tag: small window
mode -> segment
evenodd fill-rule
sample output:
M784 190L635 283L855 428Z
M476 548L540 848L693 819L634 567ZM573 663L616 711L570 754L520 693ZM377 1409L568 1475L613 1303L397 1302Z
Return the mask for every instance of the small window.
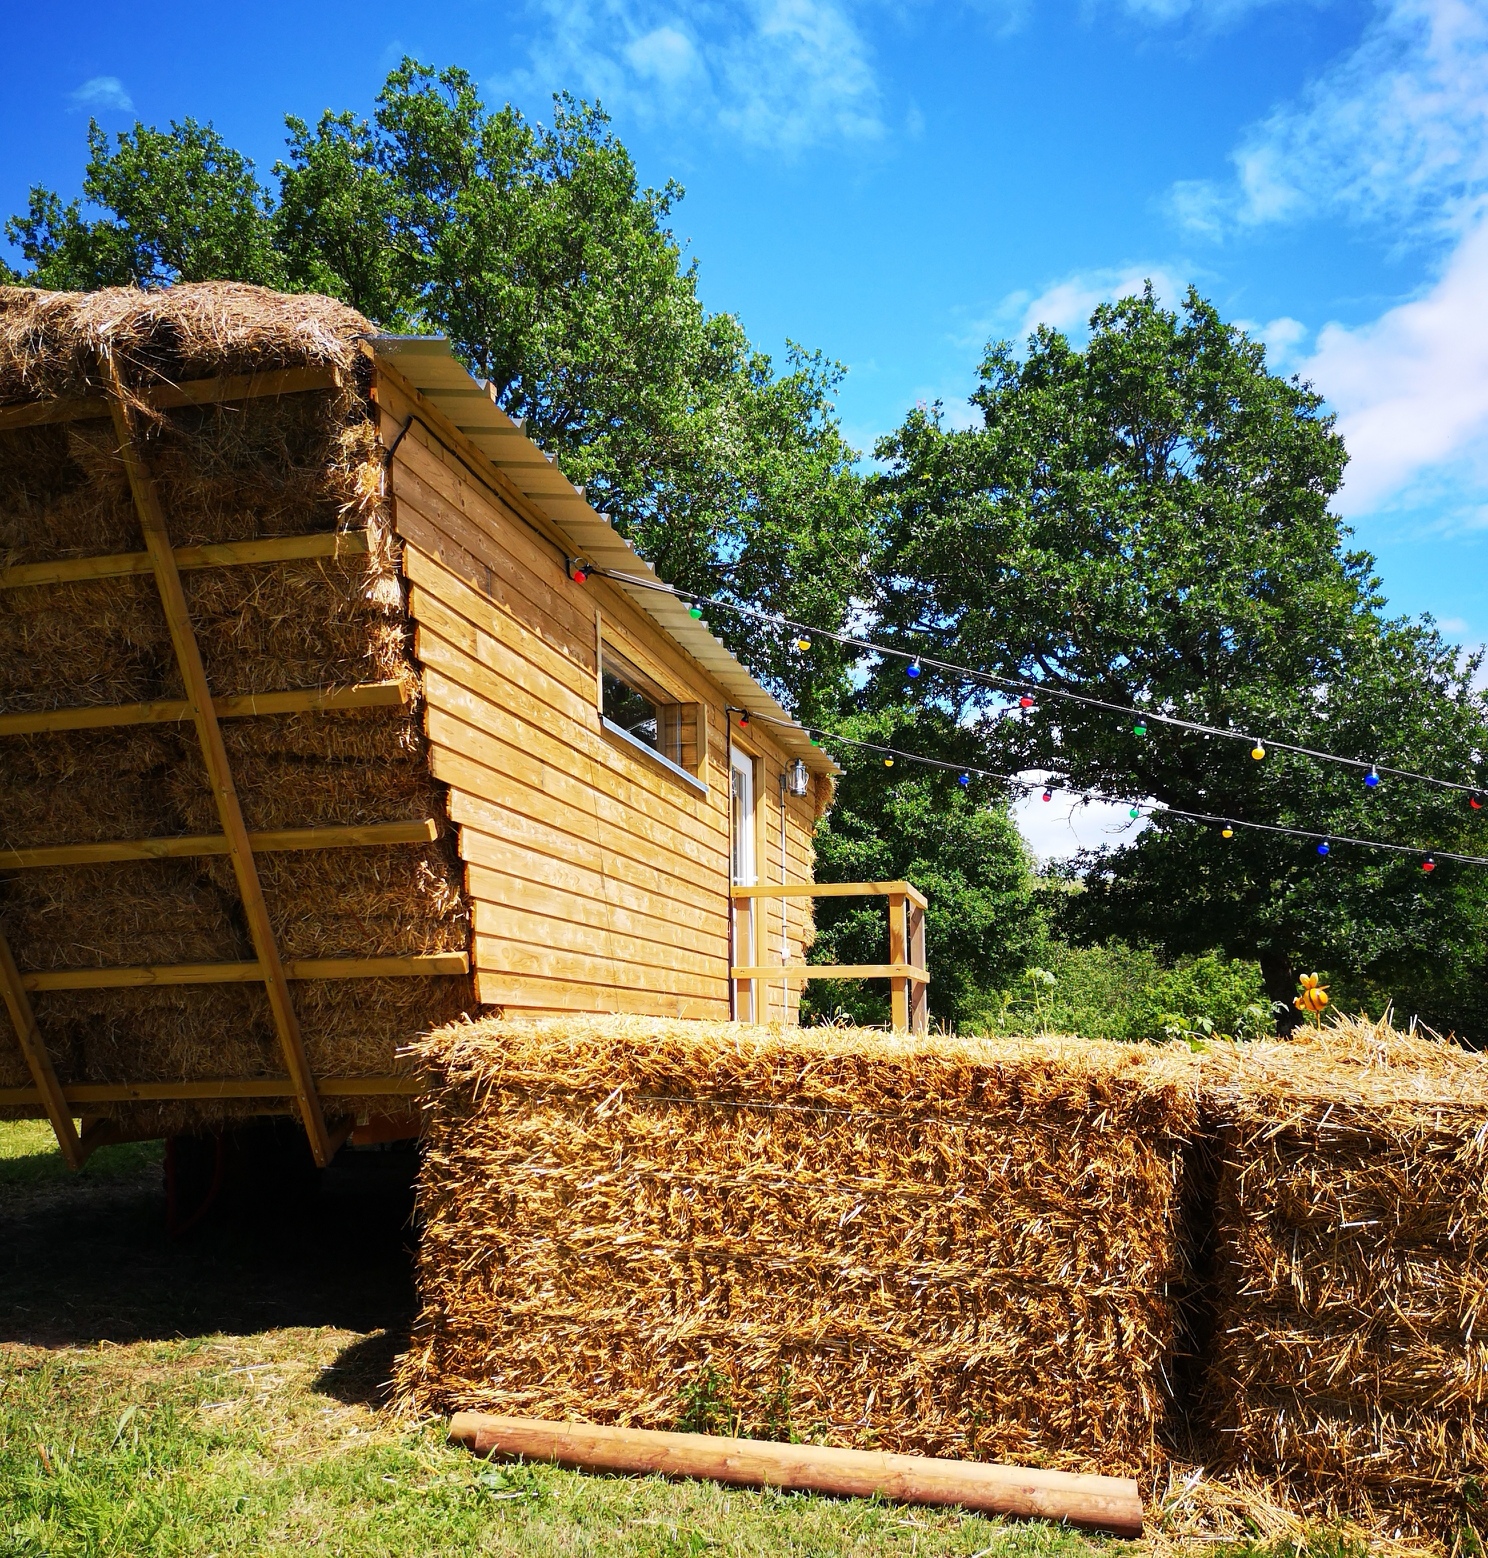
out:
M601 686L602 700L600 711L606 729L644 746L696 784L700 782L695 774L700 762L698 738L698 705L677 700L606 640L602 642Z
M606 664L603 674L603 717L635 738L676 761L676 755L665 748L665 718L660 705Z

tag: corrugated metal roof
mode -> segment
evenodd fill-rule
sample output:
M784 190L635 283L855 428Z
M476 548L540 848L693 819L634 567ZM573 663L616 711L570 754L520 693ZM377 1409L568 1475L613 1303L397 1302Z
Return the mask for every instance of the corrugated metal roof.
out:
M377 357L385 360L427 397L528 499L568 541L573 554L585 556L601 567L660 581L657 573L565 477L559 468L496 403L490 391L455 358L446 339L438 337L375 336L369 343ZM615 580L616 584L721 686L730 702L780 724L770 730L792 756L802 758L813 771L837 775L842 769L822 750L812 745L808 735L701 621L689 616L686 604L670 594Z

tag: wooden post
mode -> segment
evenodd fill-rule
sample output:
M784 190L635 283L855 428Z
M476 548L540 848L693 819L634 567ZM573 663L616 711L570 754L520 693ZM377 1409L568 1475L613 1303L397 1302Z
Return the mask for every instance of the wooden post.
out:
M891 965L908 963L906 912L908 898L902 893L893 893L888 899L889 952L888 960ZM908 1031L910 1026L909 997L910 982L905 976L894 976L891 980L892 1004L892 1026L895 1031Z
M925 912L922 904L907 899L906 907L908 955L907 961L917 969L923 970L927 968L926 949ZM911 1032L922 1035L928 1033L928 984L922 980L909 983L909 1027Z
M86 1156L54 1068L44 1046L31 1004L7 941L0 934L0 988L23 1054L57 1138L60 1150L71 1169L80 1169Z
M179 572L159 494L136 439L132 416L114 360L106 361L111 383L110 408L118 441L182 677L187 703L196 726L258 962L262 967L272 1015L314 1159L321 1168L329 1163L333 1150L274 935Z
M840 1496L881 1497L903 1502L958 1507L981 1513L1061 1522L1131 1538L1142 1535L1143 1509L1137 1482L1124 1478L868 1451L458 1412L450 1419L450 1438L481 1455L504 1454L590 1470L707 1478L736 1485L811 1490Z

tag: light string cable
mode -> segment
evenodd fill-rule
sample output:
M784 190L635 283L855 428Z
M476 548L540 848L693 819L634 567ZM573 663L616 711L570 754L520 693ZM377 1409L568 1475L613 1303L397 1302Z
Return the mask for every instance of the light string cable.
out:
M1482 786L1444 779L1366 759L1358 759L1229 728L1213 726L1157 711L1149 711L1034 682L1020 681L801 622L776 613L686 591L657 580L595 565L588 571L626 585L666 594L699 607L715 607L771 625L832 640L836 643L962 677L1026 696L1054 699L1118 714L1143 723L1157 723L1193 733L1245 742L1366 771L1371 779L1381 774L1411 780L1475 797L1483 793Z
M1466 864L1488 866L1488 859L1434 848L1426 848L1265 823L1194 811L1161 803L1136 802L1095 789L1078 789L1054 775L1045 787L1046 794L1055 787L1083 801L1096 801L1128 807L1132 813L1154 818L1167 817L1295 837L1327 845L1339 844L1422 857L1427 860L1444 859ZM844 744L883 756L961 775L974 775L1006 783L1026 795L1041 786L1011 774L930 757L891 746L848 737L818 727L808 726L728 705L728 712L746 715L748 721L802 729L815 739Z

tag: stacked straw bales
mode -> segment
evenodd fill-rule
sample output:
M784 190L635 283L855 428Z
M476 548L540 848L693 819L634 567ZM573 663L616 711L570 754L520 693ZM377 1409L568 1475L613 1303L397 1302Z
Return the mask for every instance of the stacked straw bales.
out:
M424 1042L418 1058L441 1078L432 1100L421 1194L421 1323L401 1374L403 1390L427 1408L468 1407L659 1428L675 1426L688 1398L710 1390L741 1431L933 1454L1137 1471L1168 1408L1162 1367L1178 1347L1179 1297L1187 1278L1180 1228L1182 1162L1197 1116L1187 1055L1073 1041L1005 1043L640 1019L458 1024Z
M1301 1040L1216 1051L1204 1066L1205 1111L1218 1162L1213 1342L1207 1350L1205 1413L1222 1464L1287 1483L1302 1500L1351 1509L1401 1504L1424 1512L1452 1507L1488 1459L1488 1062L1453 1045L1353 1022Z
M402 707L224 720L222 731L250 830L444 818L443 791L430 778L396 548L382 500L380 454L356 337L370 328L355 312L324 298L288 298L249 287L219 284L73 295L0 288L0 404L101 394L110 357L131 391L218 375L318 366L341 369L342 388L147 414L147 450L176 547L323 532L365 530L370 549L341 557L185 572L182 577L213 693L238 694L401 680L410 696ZM0 924L22 970L244 960L254 957L229 861L222 857L0 872ZM220 824L191 722L11 737L0 740L0 847L220 832ZM0 710L11 712L180 698L183 690L155 583L148 574L0 591ZM283 1067L262 986L247 984L36 993L37 1018L62 1082L131 1082L282 1075ZM431 844L260 855L259 873L284 959L467 951L470 927L453 845L444 837ZM141 550L141 533L110 422L68 421L0 432L0 566ZM317 1075L389 1074L401 1042L474 1006L468 978L301 982L294 992L311 1064ZM131 1123L160 1130L231 1112L232 1104L138 1107ZM0 1087L30 1081L15 1044L0 1041Z
M1454 1047L1359 1021L1283 1042L1184 1050L1052 1038L993 1041L622 1019L454 1025L421 1043L418 1059L433 1078L421 1202L421 1318L400 1375L405 1395L427 1409L474 1408L650 1427L675 1427L705 1382L726 1412L715 1423L773 1437L789 1429L818 1441L1140 1474L1184 1504L1205 1465L1245 1508L1266 1492L1316 1514L1359 1517L1371 1528L1460 1532L1488 1451L1488 1346L1480 1337L1488 1287L1488 1061Z

